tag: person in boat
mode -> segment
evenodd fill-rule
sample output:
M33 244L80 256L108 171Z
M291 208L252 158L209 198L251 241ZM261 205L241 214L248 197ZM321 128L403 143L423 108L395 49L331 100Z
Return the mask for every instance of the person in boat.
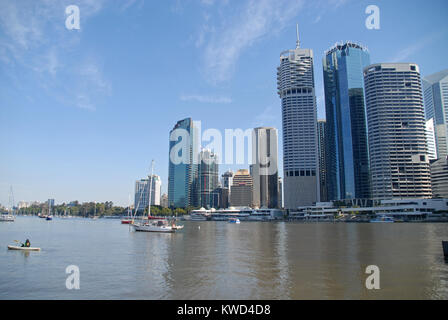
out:
M25 243L23 245L23 242L21 246L24 247L30 247L30 243L29 239L26 239Z

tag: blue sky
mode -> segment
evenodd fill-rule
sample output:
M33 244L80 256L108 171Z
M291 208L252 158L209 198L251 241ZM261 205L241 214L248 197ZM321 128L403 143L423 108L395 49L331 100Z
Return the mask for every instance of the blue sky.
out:
M277 127L281 138L281 116L280 101L276 93L276 69L281 51L295 48L295 24L299 23L302 47L314 49L314 66L319 118L324 118L322 64L323 52L338 41L349 40L359 42L368 47L372 62L417 62L424 76L447 68L448 36L448 2L444 0L413 1L285 0L184 0L150 1L139 0L115 1L96 0L68 1L0 0L0 148L0 203L7 206L9 188L12 184L16 202L55 198L57 203L73 200L88 201L110 201L125 206L134 189L134 181L148 175L151 159L155 159L155 172L160 175L166 192L168 173L168 134L176 121L188 117L202 121L202 129L245 129L263 125ZM81 30L65 29L65 7L72 4L80 7ZM368 30L365 26L365 9L370 3L380 7L380 30Z

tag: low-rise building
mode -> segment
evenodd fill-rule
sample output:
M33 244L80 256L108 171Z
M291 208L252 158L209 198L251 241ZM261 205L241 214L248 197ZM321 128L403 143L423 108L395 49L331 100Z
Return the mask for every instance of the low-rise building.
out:
M431 162L430 166L431 172L431 179L433 198L448 198L448 155L442 158Z

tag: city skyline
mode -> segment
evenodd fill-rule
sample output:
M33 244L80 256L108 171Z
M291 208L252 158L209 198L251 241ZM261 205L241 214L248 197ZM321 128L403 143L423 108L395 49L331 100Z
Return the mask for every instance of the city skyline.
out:
M401 9L408 4L377 1L381 12L381 30L367 30L364 25L366 2L339 2L329 10L325 5L332 1L323 1L314 4L297 1L287 13L288 2L279 2L261 1L255 18L245 16L257 2L233 3L242 10L239 16L223 4L194 3L190 7L175 1L168 4L149 4L139 0L133 5L107 5L101 1L95 6L86 1L80 1L81 17L81 32L64 30L62 3L47 10L31 10L15 3L3 3L5 8L0 17L0 32L9 46L0 46L0 88L2 151L0 178L0 203L7 206L9 187L13 185L16 201L43 201L54 197L57 202L107 200L126 206L136 180L147 175L151 159L156 159L155 173L161 176L164 194L168 185L167 138L174 121L187 117L202 121L210 129L240 128L244 129L271 125L279 130L279 172L282 173L281 110L273 75L278 62L278 53L293 46L296 22L300 24L301 36L307 48L313 49L318 118L324 118L323 84L321 58L328 47L344 38L359 41L370 49L371 62L411 62L419 65L422 78L446 69L444 58L446 46L447 25L443 17L447 3L435 0L432 6L416 3L414 9L402 16ZM246 31L239 46L232 37L236 29ZM180 52L193 62L188 66L177 61L176 55ZM243 166L220 166L220 174L230 168L234 171ZM265 18L254 30L248 27L258 18ZM171 20L166 31L160 32L163 19ZM214 59L217 53L229 54L221 62ZM23 26L24 33L19 35L13 26ZM37 31L55 40L41 40ZM225 12L223 20L213 21L221 12ZM35 33L26 22L34 22ZM222 34L223 44L216 40ZM161 85L169 84L170 92ZM339 19L342 13L348 19ZM154 12L162 13L158 19ZM418 19L430 15L431 19ZM324 26L335 25L330 30ZM170 85L176 83L175 91Z

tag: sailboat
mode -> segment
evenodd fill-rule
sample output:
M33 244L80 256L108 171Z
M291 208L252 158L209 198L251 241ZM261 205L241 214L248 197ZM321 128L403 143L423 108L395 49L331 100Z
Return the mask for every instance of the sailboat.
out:
M15 221L14 208L14 200L12 187L11 185L9 197L10 207L7 213L5 214L1 214L0 217L0 222L13 222Z
M176 226L174 222L170 224L167 219L162 219L156 218L151 216L151 209L152 183L153 175L154 159L151 166L151 175L149 178L149 186L148 191L149 189L148 202L148 213L147 222L141 221L143 222L133 222L132 225L135 231L151 232L168 233L173 233L177 230L182 228L184 226Z
M94 203L94 216L91 218L94 220L98 219L98 216L96 214L96 200Z
M51 214L50 201L48 201L48 214L45 219L48 221L51 221L53 218Z
M130 206L131 201L130 198L130 194L129 196L129 200L127 213L127 217L126 217L122 219L121 220L121 224L131 224L133 220L132 219L132 211L130 211L131 209L130 210L131 204Z

